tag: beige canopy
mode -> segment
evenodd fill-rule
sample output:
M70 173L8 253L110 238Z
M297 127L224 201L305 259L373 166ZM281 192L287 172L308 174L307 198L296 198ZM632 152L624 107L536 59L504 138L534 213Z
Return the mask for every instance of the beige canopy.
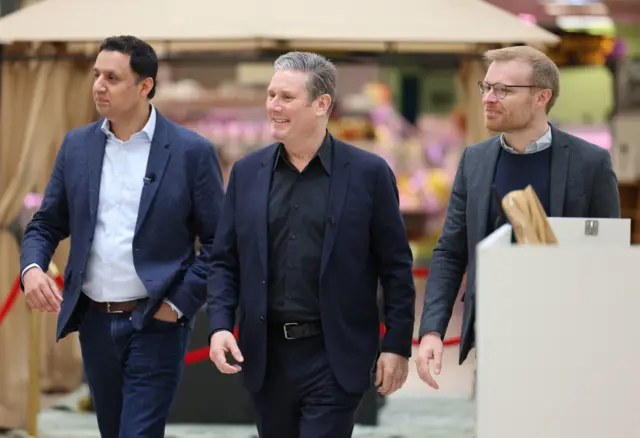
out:
M273 2L262 0L46 0L8 15L0 20L0 42L67 42L76 43L97 42L110 35L131 34L152 42L171 42L177 50L180 44L206 43L210 49L268 48L275 47L356 49L412 51L448 50L460 52L467 51L479 44L555 44L559 40L557 36L534 25L527 24L511 14L480 0L327 0L320 2L297 0L280 0Z

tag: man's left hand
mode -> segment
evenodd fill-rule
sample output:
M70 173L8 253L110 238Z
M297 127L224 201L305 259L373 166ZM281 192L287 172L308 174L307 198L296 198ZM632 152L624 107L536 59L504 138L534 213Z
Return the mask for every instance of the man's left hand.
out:
M378 392L383 395L389 395L402 387L406 380L408 375L408 359L394 353L385 352L380 354L377 364L376 386L378 387Z
M177 322L178 318L178 315L167 302L162 302L157 312L154 314L154 318L161 321L170 322Z

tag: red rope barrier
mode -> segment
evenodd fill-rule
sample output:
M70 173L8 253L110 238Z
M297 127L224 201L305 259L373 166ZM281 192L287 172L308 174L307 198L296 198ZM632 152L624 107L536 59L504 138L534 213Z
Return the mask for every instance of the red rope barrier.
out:
M0 308L0 324L1 326L4 319L12 308L15 303L20 292L20 276L18 275L14 281L11 289L7 297Z
M205 346L191 351L188 351L185 357L185 364L188 365L201 362L209 359L209 346ZM443 343L445 347L450 346L459 345L460 341L460 337L454 337L449 339L445 339ZM381 324L380 327L380 333L382 337L386 331L385 325ZM419 345L419 341L416 339L412 339L412 345L417 346ZM234 336L237 340L238 336L238 330L237 326L234 330Z
M0 308L0 326L8 314L17 300L20 293L20 275L17 275L13 283L9 294L5 300ZM64 282L62 275L57 275L54 279L60 290L62 290Z
M204 361L209 359L209 346L205 346L200 348L186 352L185 363L187 365ZM413 274L415 278L426 278L428 275L429 269L427 268L413 267ZM459 337L458 337L443 340L444 347L457 345L461 342ZM380 333L381 337L385 335L386 329L382 323L380 326ZM416 339L412 339L412 345L418 346L420 342ZM237 326L234 330L234 335L237 340L238 334L238 330Z
M421 278L426 279L428 275L429 269L425 267L414 267L413 270L413 274L415 278Z
M14 281L10 293L0 309L0 325L15 303L20 292L20 276L18 275ZM205 346L195 350L187 351L185 358L185 365L206 361L209 357L209 346ZM426 278L428 274L428 268L414 268L413 273L415 278ZM459 337L448 339L444 339L444 345L447 346L457 345L461 342ZM62 276L58 275L55 280L61 291L63 287L63 280ZM386 331L385 326L382 323L379 330L382 337ZM417 346L420 342L416 339L412 339L412 345ZM237 340L238 334L237 326L234 330L234 335Z

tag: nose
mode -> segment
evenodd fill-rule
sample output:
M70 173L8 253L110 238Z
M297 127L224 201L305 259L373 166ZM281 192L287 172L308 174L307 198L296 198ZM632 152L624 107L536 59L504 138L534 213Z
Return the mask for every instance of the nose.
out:
M106 86L105 88L104 83L101 77L96 77L94 81L94 85L93 87L96 92L103 92L106 90Z
M281 106L279 100L276 98L271 98L273 99L268 99L267 106L268 109L272 111L276 111L276 112L281 110Z
M491 90L483 95L483 100L482 98L483 103L496 103L498 100L492 88Z

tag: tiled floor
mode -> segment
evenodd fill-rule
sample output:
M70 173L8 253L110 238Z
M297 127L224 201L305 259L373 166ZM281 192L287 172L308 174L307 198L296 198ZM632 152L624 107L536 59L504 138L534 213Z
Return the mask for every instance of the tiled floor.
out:
M473 415L474 403L467 398L428 397L399 393L390 398L381 411L379 426L357 426L353 437L386 438L472 438L474 427ZM95 418L90 414L51 409L40 414L40 438L99 438ZM248 438L258 436L254 426L198 425L168 425L166 432L166 438ZM65 399L61 405L75 405L75 401L85 391L81 390Z
M379 426L357 426L353 437L384 438L473 438L475 425L474 418L475 405L472 399L473 373L475 362L473 355L462 367L457 365L458 347L450 347L445 350L442 373L437 379L441 387L439 391L432 390L418 378L414 359L411 360L409 377L404 387L389 398L380 412ZM92 414L75 412L78 399L85 393L87 388L83 387L74 393L65 396L57 400L43 400L44 409L39 418L40 438L99 438L95 418ZM198 425L168 425L165 438L248 438L258 436L254 426ZM460 307L456 306L448 337L458 336L460 323ZM418 283L417 288L419 293L417 315L421 310L423 284Z

